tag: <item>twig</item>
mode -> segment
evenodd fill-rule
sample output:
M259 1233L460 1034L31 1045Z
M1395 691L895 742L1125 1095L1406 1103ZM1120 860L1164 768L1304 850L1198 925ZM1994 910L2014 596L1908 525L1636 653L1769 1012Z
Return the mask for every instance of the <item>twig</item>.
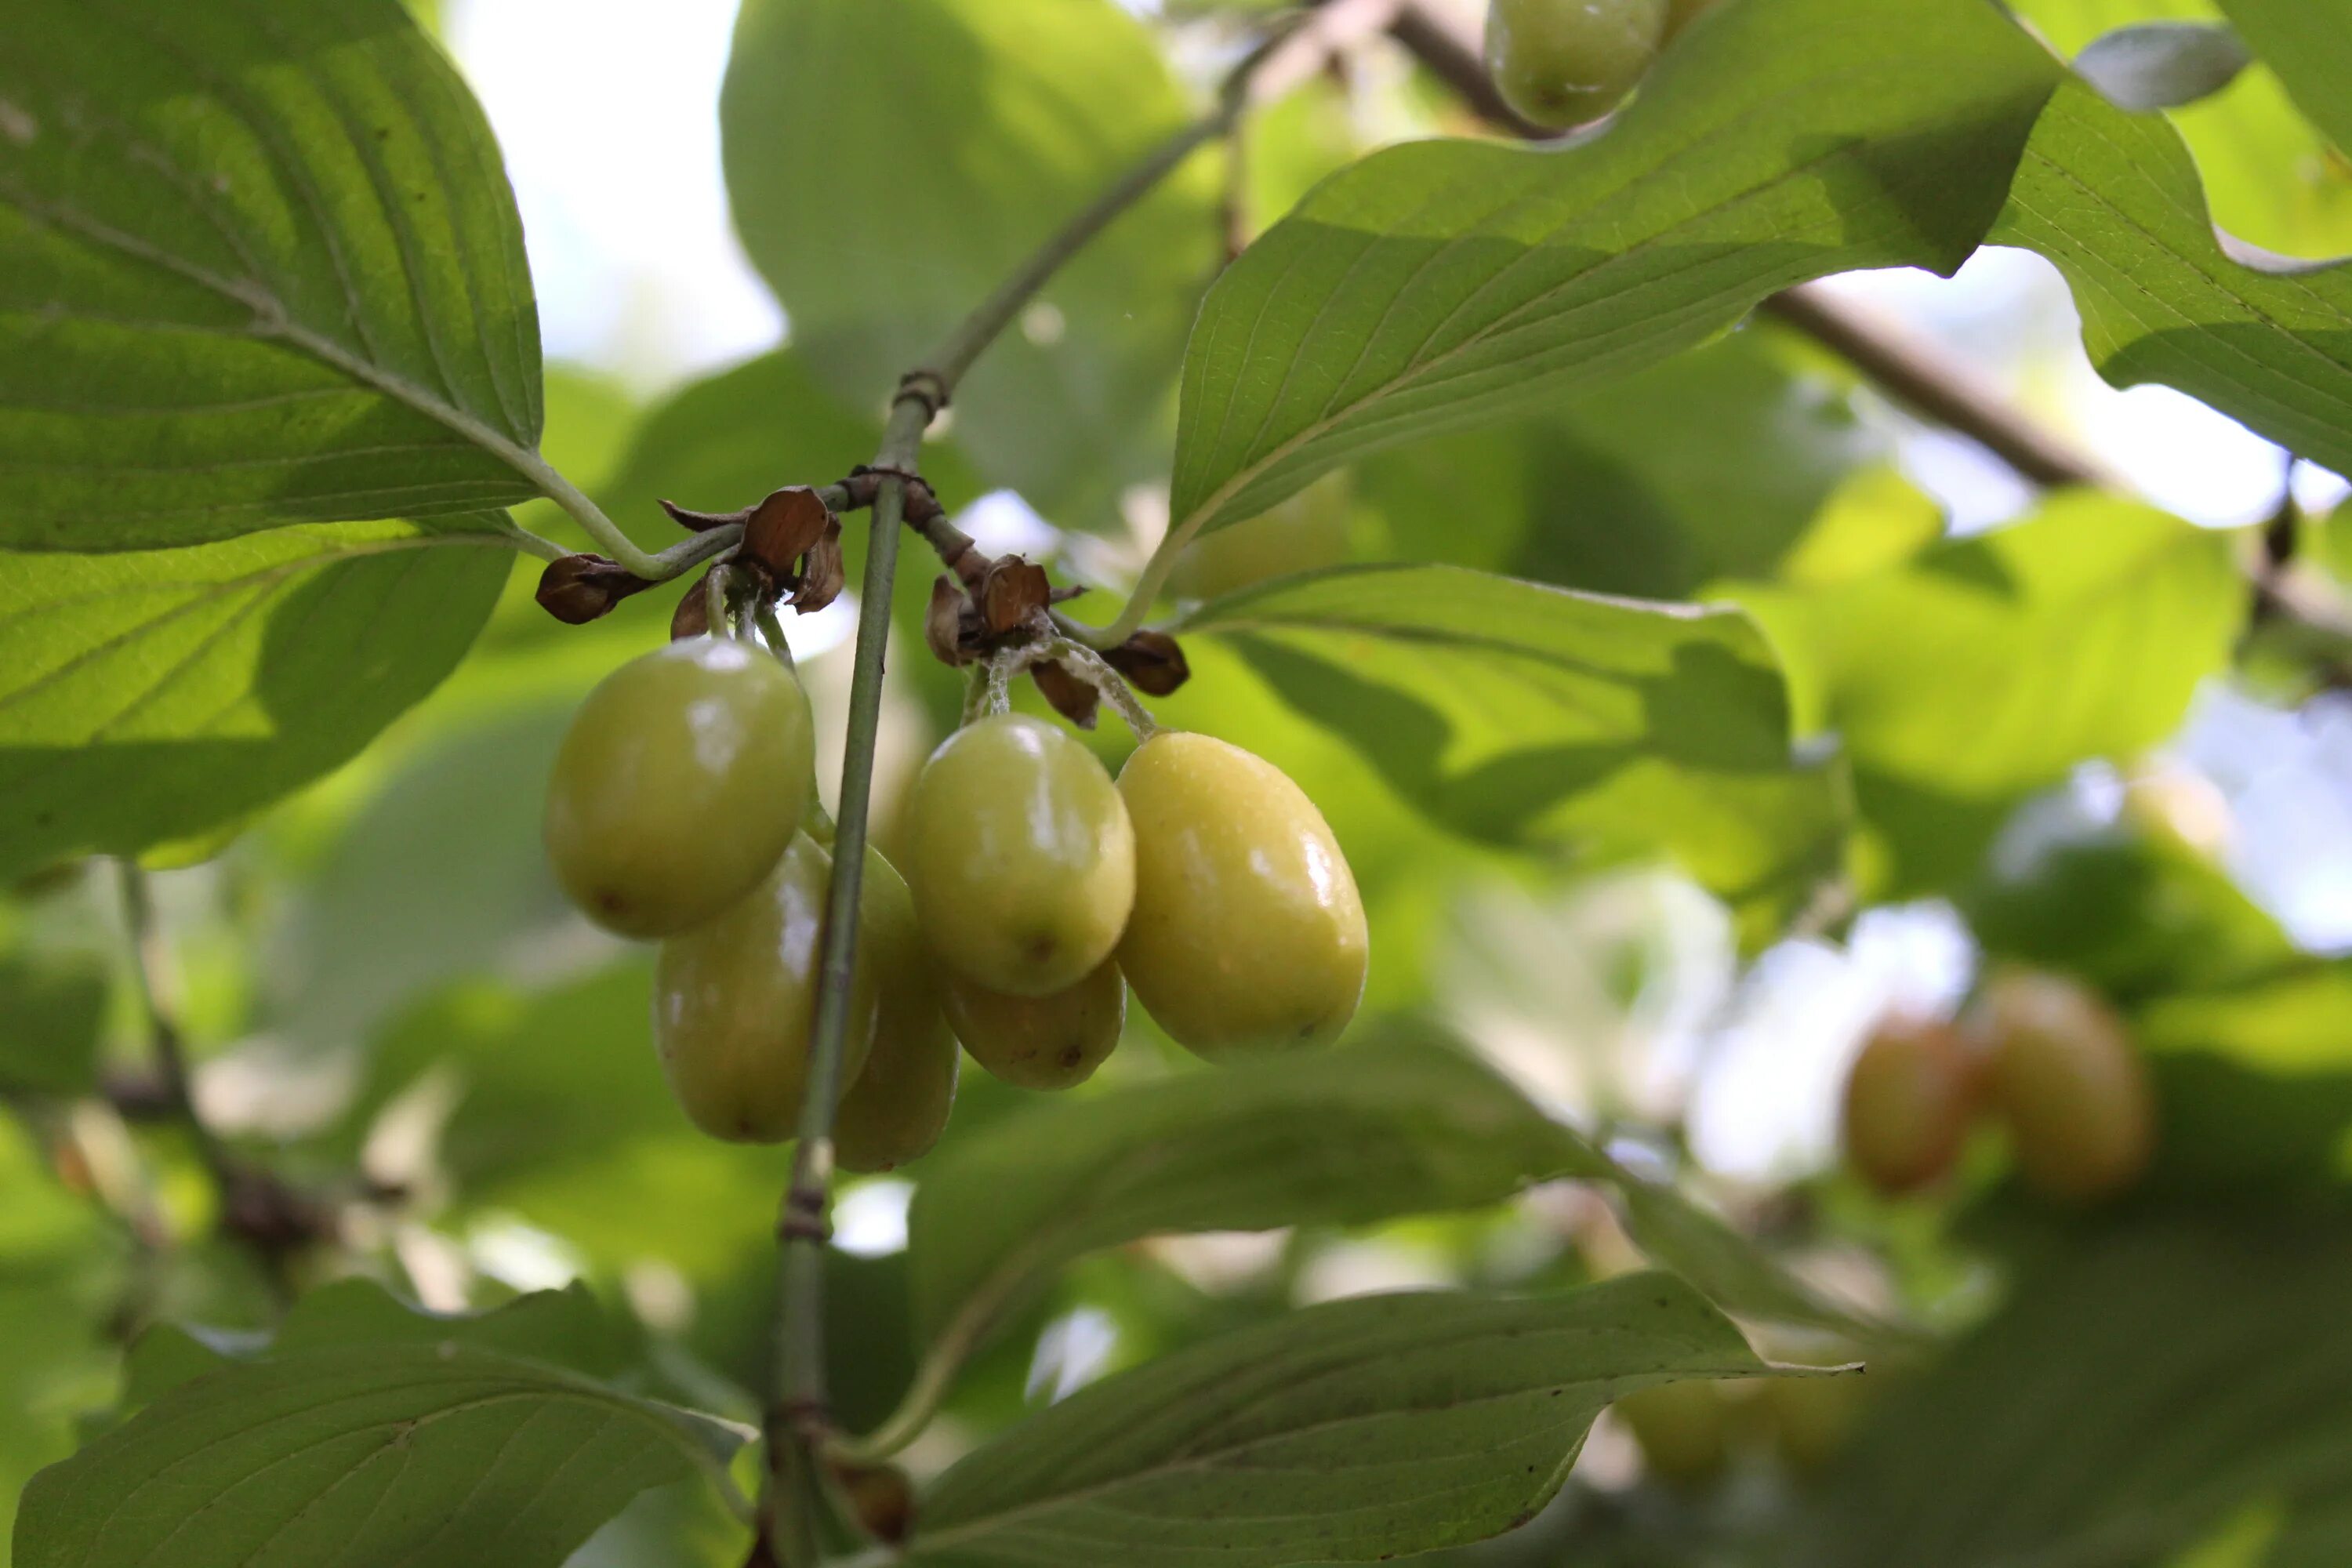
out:
M1761 310L1839 355L1894 401L1927 419L1969 437L2033 484L2047 488L2085 487L2123 489L2128 483L2095 458L2018 408L1992 381L1926 338L1816 286L1801 286L1770 298Z
M1979 443L2035 485L2122 487L2106 467L2023 414L1981 374L1929 342L1901 331L1808 284L1784 291L1766 302L1762 310L1842 357L1895 402ZM1488 122L1531 140L1555 135L1521 119L1505 103L1485 68L1477 44L1454 17L1417 0L1406 0L1389 30L1392 37Z
M768 1473L760 1538L751 1560L799 1566L818 1557L813 1507L823 1475L820 1447L832 1434L822 1334L823 1270L833 1158L831 1132L840 1090L856 947L856 921L899 529L909 522L949 561L978 552L936 510L918 474L921 437L974 363L1066 262L1202 145L1223 134L1250 106L1311 76L1336 47L1390 25L1400 0L1334 0L1303 23L1267 41L1229 74L1213 110L1163 141L1047 240L901 380L871 472L873 513L852 682L819 986L794 1170L777 1226L782 1258L776 1324L776 1381L766 1415ZM851 505L860 486L844 485L840 500Z
M212 1187L220 1230L236 1239L254 1257L263 1279L281 1307L292 1300L293 1287L287 1267L289 1253L313 1226L303 1202L267 1173L247 1166L229 1151L197 1107L183 1036L172 1009L163 1003L157 979L165 965L145 872L132 859L118 860L118 881L132 979L155 1068L156 1088L171 1119L183 1128Z

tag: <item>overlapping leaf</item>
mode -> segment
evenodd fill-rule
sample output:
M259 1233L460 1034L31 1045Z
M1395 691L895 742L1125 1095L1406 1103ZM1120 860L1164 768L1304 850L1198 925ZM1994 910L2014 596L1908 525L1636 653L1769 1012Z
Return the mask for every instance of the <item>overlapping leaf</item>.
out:
M1121 1563L1166 1568L1213 1561L1244 1567L1378 1560L1483 1539L1524 1521L1559 1488L1598 1413L1620 1394L1680 1379L1754 1377L1768 1372L1731 1325L1686 1286L1664 1275L1633 1275L1554 1298L1518 1300L1468 1294L1401 1294L1333 1302L1199 1344L1099 1384L1033 1416L950 1469L925 1500L912 1560L918 1563Z
M1790 752L1789 699L1777 661L1755 626L1741 614L1586 595L1449 566L1349 569L1278 581L1208 604L1189 625L1230 640L1292 706L1354 743L1405 797L1459 833L1502 845L1563 847L1604 858L1664 855L1741 907L1748 937L1765 940L1836 861L1845 813L1842 780L1836 770L1800 764Z
M2027 792L2057 782L2073 764L2100 756L2128 760L2173 731L2200 682L2224 669L2245 613L2246 593L2225 535L2198 529L2137 503L2090 494L2055 498L2034 519L1989 534L1937 545L1894 569L1815 590L1757 586L1727 590L1765 624L1788 667L1805 731L1835 731L1854 763L1861 804L1917 879L1965 877L2000 816Z
M1171 540L1258 512L1334 465L1408 437L1463 426L1655 362L1718 331L1773 289L1831 271L1909 263L1950 270L1975 248L2008 188L2019 148L2058 77L2055 62L1993 8L1969 0L1915 0L1893 31L1876 0L1742 0L1673 50L1619 124L1599 139L1556 152L1440 141L1378 153L1323 185L1223 275L1203 306L1187 351Z
M2126 114L2085 88L2070 85L2053 96L2026 150L2011 200L1990 238L2045 254L2068 279L2083 316L2085 345L2103 376L2118 386L2158 382L2190 394L2305 458L2339 468L2352 468L2352 270L2283 261L2227 240L2212 228L2194 163L2177 132L2161 118Z
M408 516L473 527L468 516L536 493L521 472L541 422L537 320L513 202L487 123L449 63L392 0L324 0L294 7L250 0L164 6L136 0L28 0L12 8L0 62L0 546L92 552L206 542L280 522Z
M186 549L98 554L0 554L0 873L79 852L131 853L228 822L338 765L441 679L463 654L493 606L514 557L478 513L462 520L301 525Z
M2344 0L2221 0L2223 10L2255 52L2284 79L2299 107L2342 147L2352 147L2352 6Z

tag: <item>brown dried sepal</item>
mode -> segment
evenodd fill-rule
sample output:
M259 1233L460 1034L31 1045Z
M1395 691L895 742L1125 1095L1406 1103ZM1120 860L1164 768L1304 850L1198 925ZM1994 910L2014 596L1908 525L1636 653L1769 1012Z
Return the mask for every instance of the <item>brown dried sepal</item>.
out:
M853 1466L835 1464L834 1476L860 1526L872 1537L887 1545L904 1543L913 1528L916 1506L914 1492L907 1473L895 1465Z
M669 640L679 641L708 635L709 630L707 583L709 574L707 571L695 579L679 599L671 617Z
M1090 731L1096 727L1100 694L1094 686L1059 662L1042 662L1032 667L1031 673L1034 684L1050 705L1076 728Z
M652 579L640 577L609 559L591 553L573 553L550 563L544 570L535 595L540 605L560 621L572 625L584 625L608 614L620 601L652 585Z
M940 574L935 580L925 618L925 640L937 658L952 668L970 663L974 655L967 640L976 640L977 618L971 614L970 601L953 574Z
M1190 679L1189 663L1175 638L1162 632L1145 630L1137 632L1125 642L1104 652L1103 658L1135 688L1150 696L1163 697L1172 694Z
M1051 603L1052 588L1045 570L1017 556L1006 556L989 564L977 595L984 633L994 637L1022 627Z
M838 520L832 520L820 538L807 550L796 584L792 589L787 600L799 614L813 614L836 600L845 585L845 571L840 542L841 529Z
M772 581L782 584L794 576L798 562L829 536L838 539L839 521L814 489L804 485L778 489L754 506L745 522L740 556L763 570Z

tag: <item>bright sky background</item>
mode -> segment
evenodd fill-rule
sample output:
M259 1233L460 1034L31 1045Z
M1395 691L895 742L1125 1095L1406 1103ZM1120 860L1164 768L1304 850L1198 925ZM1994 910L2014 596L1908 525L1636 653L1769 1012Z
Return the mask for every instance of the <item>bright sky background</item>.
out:
M783 332L782 316L742 257L728 225L716 112L736 0L448 0L446 35L500 135L525 221L548 357L611 372L646 395L771 346ZM2025 402L2143 483L2152 500L2203 524L2242 524L2268 514L2280 493L2278 449L2182 395L2154 387L2119 393L2099 382L2078 346L2072 300L2048 263L2020 252L1986 252L1949 282L1914 271L1847 278L1835 286L1892 312L1985 367ZM1757 1173L1826 1157L1835 1091L1863 1028L1890 999L1947 1000L1967 974L1966 936L1933 909L1874 916L1843 951L1815 943L1784 947L1697 1025L1656 1043L1667 1057L1704 1055L1691 1120L1699 1152L1718 1170ZM2282 715L2214 692L2183 740L2181 757L2222 785L2238 815L2231 868L2307 943L2340 950L2352 941L2352 706ZM1946 501L1961 529L1990 527L2029 504L2029 492L1994 461L1948 436L1912 431L1904 448L1914 475ZM1014 500L993 500L997 524L1014 533L1042 527ZM2330 504L2343 490L2334 477L2306 471L2296 481L2310 500Z

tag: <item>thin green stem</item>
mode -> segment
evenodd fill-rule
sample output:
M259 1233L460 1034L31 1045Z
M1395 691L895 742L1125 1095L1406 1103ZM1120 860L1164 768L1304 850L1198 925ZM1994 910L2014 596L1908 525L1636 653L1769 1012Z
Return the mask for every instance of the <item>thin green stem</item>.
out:
M1121 214L1153 189L1200 146L1226 133L1252 101L1251 85L1262 70L1273 79L1298 72L1329 16L1370 14L1374 0L1345 0L1256 51L1230 75L1214 110L1161 142L1052 237L904 377L872 467L884 476L876 490L854 663L818 992L793 1179L777 1226L782 1253L775 1331L775 1383L766 1421L768 1470L763 1542L792 1565L814 1560L819 1549L812 1509L790 1505L808 1496L807 1479L823 1476L820 1445L831 1438L823 1341L824 1264L834 1152L831 1139L848 1028L875 753L899 532L906 517L907 479L917 471L923 433L982 352L1013 321L1057 271ZM961 1354L946 1359L937 1377L950 1378Z
M823 1332L824 1256L830 1231L827 1215L834 1154L831 1135L851 1016L859 906L895 573L905 499L905 481L893 476L877 492L861 597L817 996L793 1171L777 1226L782 1252L774 1357L776 1384L767 1420L769 1537L788 1562L815 1551L815 1524L807 1507L787 1508L788 1500L807 1499L822 1461L817 1449L829 1426ZM906 393L894 404L875 466L911 472L933 410L924 396Z
M986 347L1009 326L1057 271L1104 228L1160 184L1197 148L1223 135L1243 108L1243 96L1228 91L1214 110L1178 131L1143 158L1044 245L919 363L918 374L939 381L943 396L953 390Z

